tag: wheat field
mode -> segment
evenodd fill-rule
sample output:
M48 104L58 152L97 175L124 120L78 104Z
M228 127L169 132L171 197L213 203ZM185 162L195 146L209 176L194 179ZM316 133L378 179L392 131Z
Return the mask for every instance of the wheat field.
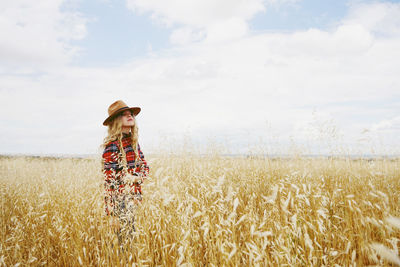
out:
M125 237L123 247L119 246L118 239L103 211L103 184L100 159L45 158L33 157L0 157L1 222L0 239L0 265L9 266L174 266L389 266L400 265L399 253L400 227L400 159L384 159L368 160L364 159L314 158L297 157L289 158L225 157L217 154L198 156L189 153L180 155L167 154L147 157L150 168L150 176L143 186L144 200L136 209L136 233Z

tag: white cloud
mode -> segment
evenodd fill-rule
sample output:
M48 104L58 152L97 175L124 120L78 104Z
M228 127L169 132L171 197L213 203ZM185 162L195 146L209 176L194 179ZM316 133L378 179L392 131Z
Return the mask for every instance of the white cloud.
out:
M68 62L73 55L77 53L79 47L69 46L69 41L83 38L86 34L85 19L77 13L61 11L63 0L47 0L43 1L15 0L11 1L2 1L0 4L0 57L3 67L7 64L7 68L19 66L35 68L44 65L64 64Z
M400 35L400 6L398 3L382 2L378 2L374 3L358 3L354 4L350 10L348 18L345 21L346 24L356 24L361 25L365 27L374 34L384 35L385 37L398 36Z
M173 27L178 26L171 35L170 39L173 44L186 44L190 42L202 40L209 42L217 42L234 39L248 34L248 21L256 14L260 12L264 12L268 6L276 6L289 3L291 4L299 1L297 0L220 0L216 1L212 0L176 0L172 1L154 0L127 0L127 5L133 12L144 13L149 12L154 20L169 27Z
M145 12L150 12L153 18L159 20L168 25L178 24L196 27L206 27L227 20L234 18L241 18L245 20L250 19L255 14L265 9L264 4L262 0L252 0L248 1L238 0L223 0L219 1L207 0L202 1L194 0L177 0L173 1L151 0L127 0L127 6L134 11Z
M245 20L238 18L233 18L220 22L208 27L207 32L207 36L205 40L207 42L217 42L239 38L246 35L248 28L247 22Z
M172 44L183 45L189 44L189 43L201 40L204 38L205 34L206 33L202 30L194 30L193 28L189 27L182 27L173 31L170 37L170 41Z
M398 116L391 119L387 119L383 120L378 123L372 125L371 130L374 131L394 132L397 132L398 136L400 133L400 116Z

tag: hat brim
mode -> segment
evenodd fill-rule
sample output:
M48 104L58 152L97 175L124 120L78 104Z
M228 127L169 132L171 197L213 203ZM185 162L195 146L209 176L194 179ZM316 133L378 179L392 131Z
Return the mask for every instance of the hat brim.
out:
M135 116L139 114L141 110L141 108L139 107L125 107L116 111L107 118L103 123L104 126L106 126L119 114L127 110L132 110L132 111Z

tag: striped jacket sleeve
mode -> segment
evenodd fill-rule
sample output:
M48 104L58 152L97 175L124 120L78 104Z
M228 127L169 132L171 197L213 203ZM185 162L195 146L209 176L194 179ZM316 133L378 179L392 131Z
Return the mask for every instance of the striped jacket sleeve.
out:
M118 162L118 157L119 149L115 143L109 143L105 148L102 156L103 160L104 189L105 213L108 215L112 214L114 209L114 205L113 196L115 192L118 188L118 184L116 174L119 167Z
M116 144L112 142L105 146L105 148L102 156L103 158L103 170L105 181L110 182L116 179L116 173L118 169L119 171L118 158L119 150L117 144Z

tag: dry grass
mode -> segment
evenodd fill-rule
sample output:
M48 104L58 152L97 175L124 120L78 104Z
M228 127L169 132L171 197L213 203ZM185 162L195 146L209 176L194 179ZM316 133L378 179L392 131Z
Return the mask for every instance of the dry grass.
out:
M288 159L227 158L216 155L201 158L192 155L147 157L151 168L151 177L144 185L144 200L137 211L136 233L127 242L123 251L118 248L116 235L110 230L110 223L103 214L102 179L99 160L80 159L0 158L1 225L0 234L0 265L57 265L76 266L80 265L109 266L182 265L205 266L237 265L268 266L284 265L295 266L354 266L398 264L400 201L400 159L390 160L308 159L304 158Z

